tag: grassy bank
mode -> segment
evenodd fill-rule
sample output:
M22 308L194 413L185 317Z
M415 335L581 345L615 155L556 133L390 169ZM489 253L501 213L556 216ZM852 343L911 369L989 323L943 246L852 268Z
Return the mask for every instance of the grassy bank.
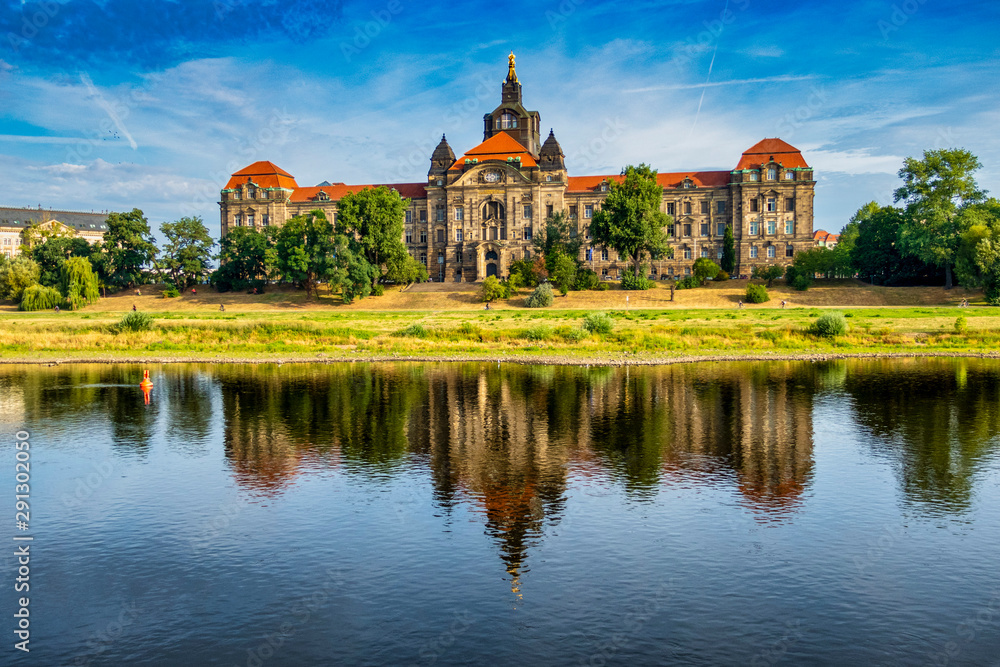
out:
M584 318L592 309L387 311L339 310L240 312L175 311L155 313L151 331L115 332L121 312L10 313L0 318L0 361L181 359L284 360L410 358L433 359L517 359L575 363L650 362L687 357L722 357L863 354L992 353L1000 342L1000 309L937 307L841 308L851 328L847 335L832 339L810 334L811 323L827 309L816 307L736 309L672 309L609 310L616 323L610 334L591 333L582 328ZM967 330L956 332L955 323L960 314L967 319Z

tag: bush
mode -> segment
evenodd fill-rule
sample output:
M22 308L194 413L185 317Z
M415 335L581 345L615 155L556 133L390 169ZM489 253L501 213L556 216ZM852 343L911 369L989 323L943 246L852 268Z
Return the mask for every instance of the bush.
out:
M374 296L383 296L385 292L385 287L381 284L376 284L371 293Z
M525 305L530 308L538 308L552 306L554 299L553 291L551 285L547 283L543 283L537 287L525 301Z
M749 303L753 303L757 304L766 302L771 300L765 286L751 283L746 287L745 300Z
M812 285L812 280L804 274L799 274L794 277L791 282L791 286L798 291L805 291Z
M134 332L146 331L151 330L154 321L152 316L146 313L138 311L132 311L125 314L119 321L119 322L111 327L113 333Z
M582 268L577 271L573 289L579 291L600 289L601 283L599 277L595 271L586 268Z
M23 292L19 310L26 311L36 311L52 309L63 303L63 297L58 290L37 284L26 288Z
M965 334L968 330L968 326L966 317L964 315L960 315L956 320L954 326L955 332L958 334Z
M574 329L576 328L560 333L567 342L576 343L584 339L588 333L582 329Z
M654 287L655 283L644 276L640 269L640 273L636 273L631 269L624 271L621 280L621 287L625 290L647 290Z
M610 315L602 313L591 313L584 317L582 327L587 331L591 333L602 334L608 334L613 330L614 324L614 320Z
M549 338L549 332L548 328L540 325L528 329L523 333L525 339L532 341L543 341Z
M767 281L767 287L771 287L775 279L779 279L785 274L786 270L785 268L777 265L772 265L768 266L755 266L752 271L751 278L765 280Z
M720 270L718 274L715 276L714 280L719 282L726 281L730 280L730 274L725 271Z
M508 298L509 294L508 287L500 282L496 276L487 276L483 282L480 289L480 297L483 302L491 302L495 300L500 300Z
M675 285L675 289L679 290L696 288L701 286L701 281L697 277L692 275L676 281Z
M429 329L418 323L415 323L395 333L397 336L402 337L427 338L430 333Z
M162 290L161 293L164 298L175 298L180 297L181 294L177 287L172 284L168 283L165 286L166 289Z
M0 269L0 298L7 299L20 302L26 289L38 283L41 275L40 265L24 253L8 262L4 262Z
M721 271L719 265L706 257L701 257L696 260L693 266L693 275L697 277L703 285L708 280L715 278Z
M817 335L828 337L834 337L846 334L848 330L848 325L843 314L831 312L821 315L815 322L813 326L813 332Z
M597 287L597 291L608 291L610 288L610 284L607 282L600 282Z

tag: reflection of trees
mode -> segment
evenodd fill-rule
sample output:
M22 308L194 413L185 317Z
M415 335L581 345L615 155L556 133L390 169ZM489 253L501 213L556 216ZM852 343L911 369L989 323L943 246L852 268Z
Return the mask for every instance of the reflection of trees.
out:
M213 383L210 375L203 370L185 366L167 366L162 369L157 386L157 399L168 411L166 426L167 443L176 450L189 455L202 454L207 450L214 410L213 399Z
M993 361L922 359L918 360L871 360L850 365L844 388L853 398L852 406L858 423L873 436L875 450L897 462L903 491L910 500L945 511L959 511L969 508L977 465L983 457L995 451L995 437L1000 429L1000 382Z

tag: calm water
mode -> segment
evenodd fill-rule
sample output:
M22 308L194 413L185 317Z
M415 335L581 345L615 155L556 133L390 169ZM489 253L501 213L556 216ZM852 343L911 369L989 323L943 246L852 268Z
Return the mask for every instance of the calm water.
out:
M3 438L0 485L13 513L14 432L26 428L32 435L31 655L24 661L12 649L15 561L9 548L1 558L2 663L44 665L295 665L1000 664L1000 365L986 360L905 360L820 363L711 364L641 369L587 369L488 365L152 366L155 385L148 407L137 387L141 366L0 367L0 434Z

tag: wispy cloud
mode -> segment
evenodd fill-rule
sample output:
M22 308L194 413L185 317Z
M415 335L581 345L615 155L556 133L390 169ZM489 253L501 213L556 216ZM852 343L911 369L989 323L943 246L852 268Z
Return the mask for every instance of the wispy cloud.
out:
M809 80L818 78L814 75L778 75L780 76L728 80L711 82L680 84L668 84L621 90L625 94L631 94L679 90L689 90L716 87L779 83L784 83Z

